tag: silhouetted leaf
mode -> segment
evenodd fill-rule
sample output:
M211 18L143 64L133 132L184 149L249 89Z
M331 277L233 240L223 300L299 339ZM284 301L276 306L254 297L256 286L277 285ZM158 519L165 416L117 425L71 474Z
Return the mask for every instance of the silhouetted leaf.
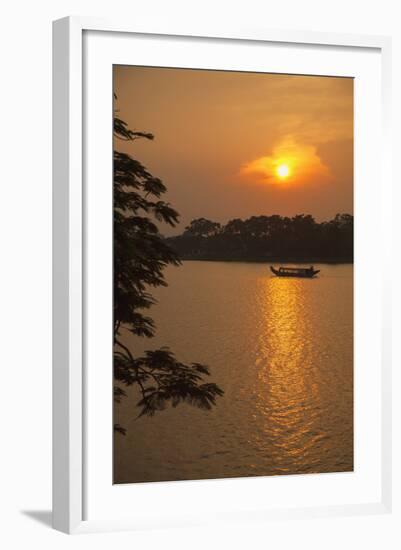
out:
M215 384L203 382L203 377L209 375L209 368L198 363L187 365L179 362L168 348L145 352L145 356L136 358L128 347L122 342L121 333L126 330L137 336L151 338L156 328L152 319L142 313L156 302L148 289L166 285L163 272L168 265L181 265L177 254L159 232L157 223L165 223L173 227L179 222L179 215L170 204L160 199L166 188L160 179L151 175L141 163L126 153L114 150L114 358L114 380L119 383L114 387L114 398L117 403L126 395L121 386L137 386L142 397L137 404L140 416L146 415L151 416L170 404L174 407L183 402L208 410L215 404L217 396L223 396L223 391ZM153 134L131 130L123 120L114 116L114 135L116 140L133 141L142 138L153 140ZM127 431L117 423L113 429L123 435ZM216 231L219 224L213 224Z

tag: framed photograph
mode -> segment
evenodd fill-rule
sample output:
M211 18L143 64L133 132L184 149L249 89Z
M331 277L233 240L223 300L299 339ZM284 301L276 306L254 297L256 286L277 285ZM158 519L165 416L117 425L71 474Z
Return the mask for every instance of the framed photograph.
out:
M88 531L199 524L214 521L263 521L270 518L385 513L391 509L391 380L388 242L391 195L389 150L390 44L389 38L275 31L184 29L152 29L85 18L67 18L54 22L53 92L54 98L54 233L53 482L54 528L70 533Z

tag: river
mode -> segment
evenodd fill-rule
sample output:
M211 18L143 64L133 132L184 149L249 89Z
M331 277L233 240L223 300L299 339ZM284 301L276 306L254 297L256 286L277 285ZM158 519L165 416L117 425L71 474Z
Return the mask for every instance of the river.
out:
M278 278L271 274L266 264L251 263L186 261L179 267L168 267L165 272L168 287L151 290L159 302L148 312L157 324L156 336L151 339L137 338L124 331L124 341L136 357L145 350L168 346L180 361L202 363L209 366L212 375L206 380L216 382L225 392L211 411L200 410L185 404L158 413L153 417L136 418L139 410L134 406L139 397L134 387L128 389L128 396L115 406L115 420L127 429L127 435L116 434L114 448L114 483L308 473L353 471L353 266L348 264L334 265L314 264L321 272L316 279Z

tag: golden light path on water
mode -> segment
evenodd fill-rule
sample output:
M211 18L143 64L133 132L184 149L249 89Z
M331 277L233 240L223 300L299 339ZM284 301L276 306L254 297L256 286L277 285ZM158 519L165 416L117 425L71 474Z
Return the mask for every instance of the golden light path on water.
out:
M136 419L137 413L134 404L138 397L133 388L128 390L128 395L116 409L116 420L128 429L127 436L116 436L114 457L116 482L187 479L343 471L353 470L353 274L351 265L321 266L321 276L315 280L272 277L264 264L205 262L185 262L181 268L167 270L169 286L156 293L160 303L151 310L157 326L157 336L149 341L126 335L126 342L136 355L167 344L183 362L197 361L209 365L211 372L210 380L219 384L226 392L213 410L208 413L185 405L163 411L152 418Z
M313 327L305 310L304 286L314 282L297 279L278 279L265 280L261 293L265 296L262 302L263 318L266 324L265 330L260 331L260 345L263 359L259 363L259 376L261 390L258 395L257 406L266 418L266 430L265 435L269 442L282 472L290 472L298 458L303 463L307 448L313 446L320 437L313 434L313 423L316 415L312 413L313 403L317 403L319 387L310 375L313 365L311 359L311 347L313 343ZM286 465L286 457L290 457L290 464ZM309 463L310 468L314 465Z

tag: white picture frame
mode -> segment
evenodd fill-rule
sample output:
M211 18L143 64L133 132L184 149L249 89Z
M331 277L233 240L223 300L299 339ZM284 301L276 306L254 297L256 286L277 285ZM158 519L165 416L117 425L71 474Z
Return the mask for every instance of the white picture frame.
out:
M233 29L143 28L135 23L106 21L89 18L71 17L54 22L53 45L53 347L53 524L56 529L69 533L105 530L142 528L148 526L202 524L202 517L187 516L173 503L168 517L143 513L141 517L120 517L100 507L96 517L88 517L88 496L94 484L101 486L104 480L89 481L94 466L86 457L89 446L103 450L101 442L87 437L91 432L91 415L87 410L87 398L91 379L88 375L88 333L86 320L88 283L85 273L88 264L91 239L87 238L88 224L85 206L85 155L91 155L84 138L87 105L84 90L89 78L82 62L94 59L84 35L107 37L109 48L113 41L135 37L143 37L156 43L162 37L211 45L222 42L226 45L245 43L285 45L292 48L333 48L343 56L361 51L374 52L380 66L380 111L377 122L380 126L381 157L378 161L380 183L375 197L372 190L369 201L380 201L381 235L390 231L388 214L391 209L391 168L389 154L391 41L388 37L361 36L307 32L296 32L256 29ZM368 495L360 500L350 499L328 501L321 505L295 499L295 505L272 506L267 510L258 504L248 509L234 506L216 520L262 520L278 517L311 517L315 515L343 515L387 512L391 510L391 366L390 343L390 273L384 270L375 282L377 289L377 304L380 308L380 326L372 324L371 331L380 331L380 361L373 366L379 382L374 387L380 412L377 416L377 441L380 445L374 468L379 477L374 492L377 498ZM215 491L232 495L239 489L250 498L260 478L249 480L218 481L204 486L208 492ZM189 501L193 491L200 492L202 483L187 482L174 489ZM383 263L390 257L389 244L382 237L377 241ZM284 476L269 483L283 483L288 488L297 483L296 476ZM170 498L171 484L157 484L160 498ZM142 499L155 490L148 484L141 484ZM108 501L107 493L98 493L96 499ZM110 419L110 408L106 407L103 420ZM161 54L156 45L152 59L157 59ZM93 44L100 49L104 47L94 39ZM123 498L130 499L127 488ZM104 477L104 469L95 475ZM369 361L377 361L374 353ZM205 512L205 521L211 521Z

